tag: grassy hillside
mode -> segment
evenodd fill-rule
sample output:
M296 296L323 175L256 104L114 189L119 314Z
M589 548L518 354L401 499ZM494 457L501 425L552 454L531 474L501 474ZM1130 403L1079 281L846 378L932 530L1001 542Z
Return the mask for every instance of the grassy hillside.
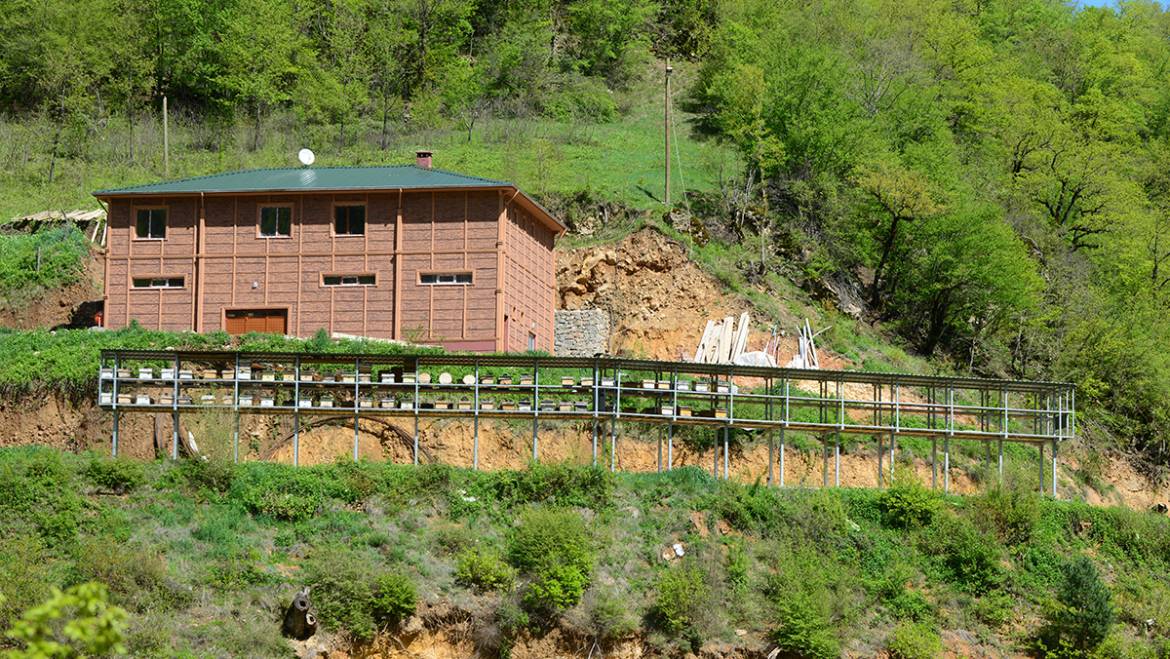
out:
M136 463L25 447L0 451L0 629L9 627L27 608L47 598L51 589L95 580L108 586L112 602L130 613L124 641L130 655L226 655L281 656L289 652L279 635L280 614L297 588L309 583L325 636L340 645L394 633L417 612L428 625L469 618L472 643L488 657L526 647L554 631L577 647L638 641L650 655L779 646L795 656L834 657L844 651L870 656L887 647L894 657L930 657L946 646L959 654L1025 652L1041 643L1084 651L1061 656L1163 657L1170 628L1170 520L1158 515L1045 500L1009 488L966 499L936 496L906 481L887 491L773 489L718 481L690 468L663 475L616 475L590 468L535 466L523 472L478 473L438 466L349 464L297 469L268 464ZM681 543L685 556L666 561L662 555L672 543Z

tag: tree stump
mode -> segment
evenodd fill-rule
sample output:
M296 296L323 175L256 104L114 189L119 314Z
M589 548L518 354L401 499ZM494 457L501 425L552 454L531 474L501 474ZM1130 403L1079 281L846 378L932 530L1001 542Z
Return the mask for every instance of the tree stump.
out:
M303 641L311 637L317 629L317 619L310 610L311 604L309 597L309 587L305 586L296 594L286 611L283 619L282 628L283 636Z

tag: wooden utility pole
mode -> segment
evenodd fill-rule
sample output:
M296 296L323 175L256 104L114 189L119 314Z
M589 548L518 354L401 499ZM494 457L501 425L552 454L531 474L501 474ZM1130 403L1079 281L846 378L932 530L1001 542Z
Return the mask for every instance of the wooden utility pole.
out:
M670 171L671 162L670 151L670 121L671 99L670 85L671 75L673 71L669 58L667 57L665 67L664 127L665 159L665 190L664 199L665 205L669 208L671 204L670 185L671 180Z
M163 122L164 156L164 177L169 179L169 138L168 115L168 99L164 94L162 108Z

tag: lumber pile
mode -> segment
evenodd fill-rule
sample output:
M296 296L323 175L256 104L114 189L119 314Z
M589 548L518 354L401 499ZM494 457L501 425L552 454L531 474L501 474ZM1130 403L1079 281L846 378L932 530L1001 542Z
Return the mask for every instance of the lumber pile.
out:
M728 316L719 321L708 320L692 361L696 363L749 365L754 366L775 366L774 360L768 352L745 352L749 336L750 316L745 312L739 316L738 324L733 316Z
M815 339L819 332L814 335L809 322L806 318L804 324L800 329L798 339L798 352L786 366L788 368L819 369L819 360L815 343ZM826 331L822 328L821 332Z

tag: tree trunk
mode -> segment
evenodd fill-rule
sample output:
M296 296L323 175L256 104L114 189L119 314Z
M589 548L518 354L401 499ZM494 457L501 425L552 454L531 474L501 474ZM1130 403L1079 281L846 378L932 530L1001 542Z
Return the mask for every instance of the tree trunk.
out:
M881 291L881 279L888 259L896 239L898 226L900 219L897 215L893 215L889 231L884 242L882 254L875 270L873 282L871 286L871 306L877 308Z
M55 174L55 166L58 153L60 138L63 129L63 125L59 122L56 127L54 134L51 151L51 156L50 167L48 173L48 183L53 183Z
M926 356L930 356L938 346L946 327L945 323L950 303L951 289L946 289L936 295L931 305L928 333L922 346L922 351Z
M300 640L308 639L315 633L317 626L317 621L314 614L310 612L311 605L309 597L309 587L307 586L299 591L293 599L286 611L283 619L281 632L283 636Z

